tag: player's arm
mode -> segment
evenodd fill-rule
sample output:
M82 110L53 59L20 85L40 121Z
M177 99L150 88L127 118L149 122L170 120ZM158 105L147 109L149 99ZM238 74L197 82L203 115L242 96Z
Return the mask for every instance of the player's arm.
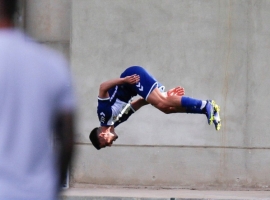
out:
M125 84L126 83L130 84L134 84L140 81L140 76L135 74L131 76L127 76L123 78L119 78L106 81L100 84L99 93L99 97L102 98L108 98L109 96L109 92L108 94L109 89L117 85Z
M136 111L140 109L140 108L144 106L149 104L145 99L141 98L138 99L131 102L131 106L135 112Z

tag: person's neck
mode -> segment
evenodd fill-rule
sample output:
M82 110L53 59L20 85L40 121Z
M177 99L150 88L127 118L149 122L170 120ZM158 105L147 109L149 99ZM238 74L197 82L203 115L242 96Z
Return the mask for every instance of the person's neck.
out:
M14 28L14 25L12 21L7 19L0 19L0 29L7 29Z

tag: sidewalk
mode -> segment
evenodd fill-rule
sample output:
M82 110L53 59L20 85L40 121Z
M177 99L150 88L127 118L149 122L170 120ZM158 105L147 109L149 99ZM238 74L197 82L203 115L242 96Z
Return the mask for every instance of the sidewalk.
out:
M91 187L89 188L71 188L64 190L61 196L61 200L153 200L157 199L162 200L208 200L225 200L234 200L238 199L245 200L253 199L254 200L270 200L270 191L224 191L204 190L202 191L198 190L176 189L160 189L138 188L102 187Z

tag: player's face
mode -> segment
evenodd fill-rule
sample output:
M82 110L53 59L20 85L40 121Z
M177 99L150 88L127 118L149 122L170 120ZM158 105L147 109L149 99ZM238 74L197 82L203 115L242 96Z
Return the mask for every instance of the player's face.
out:
M101 148L105 148L107 146L112 146L113 142L118 138L117 134L109 132L105 132L107 133L102 134L99 139L100 147Z

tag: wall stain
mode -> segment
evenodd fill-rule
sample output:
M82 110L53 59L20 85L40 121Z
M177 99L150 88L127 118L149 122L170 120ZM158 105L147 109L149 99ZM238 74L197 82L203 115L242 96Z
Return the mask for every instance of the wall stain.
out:
M229 1L228 10L228 17L227 24L228 32L227 39L226 56L225 65L224 70L225 70L224 74L225 74L224 78L223 85L222 93L224 98L223 99L224 101L222 105L224 106L222 110L222 119L221 138L221 143L222 147L227 145L226 128L226 110L229 86L229 77L228 73L230 65L231 54L232 26L232 0ZM221 149L220 164L220 180L223 180L225 174L226 166L225 166L227 158L227 150L228 149L225 148Z

